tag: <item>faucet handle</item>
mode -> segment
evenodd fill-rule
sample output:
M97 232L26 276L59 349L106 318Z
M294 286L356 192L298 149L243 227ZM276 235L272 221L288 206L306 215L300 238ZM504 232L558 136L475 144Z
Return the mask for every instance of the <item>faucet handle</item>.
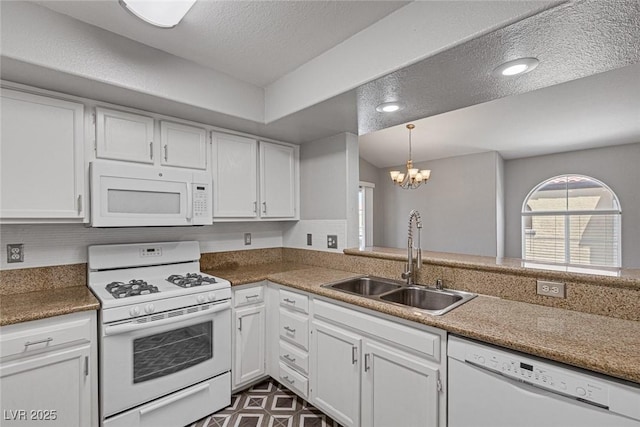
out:
M441 279L437 279L435 285L437 290L442 290L443 288L443 280Z

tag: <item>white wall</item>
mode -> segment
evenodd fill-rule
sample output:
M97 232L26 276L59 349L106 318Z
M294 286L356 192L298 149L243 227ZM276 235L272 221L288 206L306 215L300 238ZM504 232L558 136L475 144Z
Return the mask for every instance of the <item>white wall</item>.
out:
M384 179L389 176L386 169L379 169L362 158L359 158L359 165L360 181L370 182L376 185L373 191L373 242L368 242L367 246L383 246L383 240L384 236L383 229L384 221L382 215L375 215L378 213L382 213L384 208L381 185Z
M168 241L196 240L200 242L200 248L202 253L278 247L283 247L282 223L272 222L262 223L215 223L211 226L193 227L104 228L88 228L80 224L2 225L0 229L0 240L2 248L0 253L2 269L15 269L68 264L83 263L87 260L87 246L98 244L137 243ZM6 247L8 243L24 243L25 262L7 264ZM252 245L244 245L244 232L252 232Z
M338 248L353 247L358 247L358 194L359 172L357 136L349 133L342 133L330 137L308 143L300 146L300 192L301 220L314 221L313 229L322 234L323 248L326 249L326 234L334 234L322 231L323 221L341 221L345 223L344 238L339 237ZM302 233L298 227L294 234ZM292 247L299 247L297 242ZM317 238L314 234L314 244ZM290 240L285 239L285 243Z
M506 256L521 258L521 215L522 204L526 196L536 185L553 176L572 173L590 176L607 184L617 195L620 201L622 210L622 266L628 268L640 268L640 143L571 152L528 158L505 161L506 227Z
M497 208L500 204L499 187L497 181L502 160L497 152L483 153L415 163L421 169L431 169L431 179L416 190L404 190L392 184L391 179L384 179L380 186L383 199L383 207L382 214L384 225L382 245L392 247L406 247L407 239L408 216L411 209L417 209L421 214L423 226L422 233L422 248L426 250L490 256L496 256L502 251L501 242L497 242L497 229L500 223ZM381 213L376 210L374 217Z

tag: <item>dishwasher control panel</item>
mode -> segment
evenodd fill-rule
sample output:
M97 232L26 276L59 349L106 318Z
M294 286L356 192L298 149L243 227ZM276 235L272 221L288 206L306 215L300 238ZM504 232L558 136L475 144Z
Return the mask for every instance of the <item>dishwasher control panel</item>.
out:
M591 379L587 379L582 376L574 376L565 369L559 369L550 364L504 352L499 350L484 347L480 348L468 348L464 360L469 363L498 373L504 376L545 389L574 398L589 402L605 408L609 408L609 389L607 385Z

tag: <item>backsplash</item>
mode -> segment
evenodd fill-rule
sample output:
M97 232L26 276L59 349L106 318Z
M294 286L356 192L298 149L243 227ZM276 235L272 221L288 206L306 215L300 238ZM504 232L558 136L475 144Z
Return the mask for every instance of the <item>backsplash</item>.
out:
M597 284L598 276L589 276L587 281L559 279L566 284L566 298L562 299L536 295L536 277L512 272L487 271L480 266L447 266L425 263L418 273L418 283L433 285L437 279L443 279L446 287L512 300L636 321L640 321L640 281L624 286L613 286L602 276L602 284ZM202 254L201 263L203 270L230 269L251 265L286 263L301 264L401 280L400 275L405 266L405 261L294 248L273 247L260 249L210 252ZM0 271L0 295L5 295L51 288L86 285L86 263L78 263L71 265ZM549 279L554 273L545 272L544 277Z

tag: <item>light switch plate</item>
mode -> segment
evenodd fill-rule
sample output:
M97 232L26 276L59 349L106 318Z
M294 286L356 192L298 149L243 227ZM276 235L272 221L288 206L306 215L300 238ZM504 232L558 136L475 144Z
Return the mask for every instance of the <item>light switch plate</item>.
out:
M309 233L305 236L307 236L306 240L307 246L312 246L312 235L313 234Z
M244 244L247 245L251 245L251 233L244 233Z

